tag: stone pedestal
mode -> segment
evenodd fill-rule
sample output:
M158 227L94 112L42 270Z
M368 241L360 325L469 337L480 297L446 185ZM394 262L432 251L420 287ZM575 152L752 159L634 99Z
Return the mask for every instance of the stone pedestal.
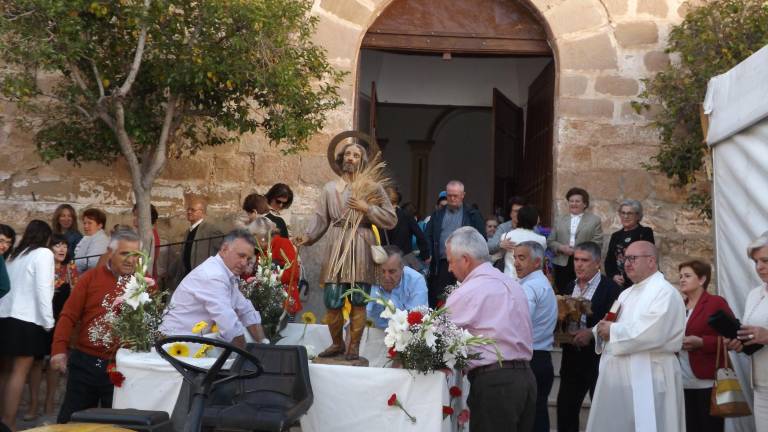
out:
M369 367L369 361L364 357L360 357L356 360L345 360L343 353L342 355L331 357L315 357L312 361L313 363L318 364L339 365L350 366Z

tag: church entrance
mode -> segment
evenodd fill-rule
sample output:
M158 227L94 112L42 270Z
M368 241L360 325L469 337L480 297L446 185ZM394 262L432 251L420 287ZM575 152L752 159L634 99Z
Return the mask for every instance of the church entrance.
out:
M421 218L430 213L447 181L455 178L465 182L467 194L465 205L476 205L486 217L495 214L507 217L506 203L511 196L520 195L538 207L545 225L551 222L553 178L552 139L553 135L554 63L545 32L538 20L521 2L498 0L466 0L444 3L444 8L437 9L427 0L394 0L365 34L360 54L356 119L358 129L375 135L405 203L411 202Z

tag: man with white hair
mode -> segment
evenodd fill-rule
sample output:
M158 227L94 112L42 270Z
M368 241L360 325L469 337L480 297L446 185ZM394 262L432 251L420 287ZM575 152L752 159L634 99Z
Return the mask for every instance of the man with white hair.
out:
M108 376L107 366L114 357L115 346L106 347L94 342L89 336L92 325L103 317L107 311L103 305L104 297L114 298L123 291L118 286L118 279L122 276L133 274L136 269L138 253L141 248L140 238L134 230L121 229L112 234L107 251L109 257L105 265L97 266L80 277L70 296L65 303L54 331L50 364L52 369L62 372L69 371L64 399L58 415L58 423L67 423L74 412L97 407L110 408L112 402L114 387ZM69 349L72 339L76 344L73 349Z
M460 227L446 239L446 253L449 269L462 284L448 296L446 304L449 318L457 325L474 335L493 338L497 344L474 347L474 352L479 353L481 358L469 361L468 372L470 387L467 403L472 411L470 418L470 428L473 432L496 431L530 431L533 426L536 403L536 381L529 365L532 354L532 332L527 299L519 284L492 266L485 238L474 227Z
M686 430L682 380L679 363L675 354L681 350L685 328L685 307L679 291L670 284L658 270L658 251L652 243L645 241L638 241L630 244L625 253L625 271L634 284L619 295L617 302L619 306L616 321L602 320L592 329L595 335L595 352L601 353L600 370L586 431L599 432L613 430L618 431L669 432Z
M431 250L429 262L430 266L429 301L430 307L435 307L447 286L456 282L455 277L449 272L445 244L447 238L458 228L467 226L475 228L479 233L485 233L485 220L478 210L463 205L465 196L464 184L457 180L451 180L446 187L447 205L434 211L425 230L426 238Z
M554 370L551 356L554 340L554 331L557 320L557 301L552 287L542 270L545 251L544 247L537 241L525 241L516 245L514 252L514 265L521 284L527 298L533 331L533 356L530 364L537 383L536 413L534 427L534 432L549 432L548 399L554 380Z

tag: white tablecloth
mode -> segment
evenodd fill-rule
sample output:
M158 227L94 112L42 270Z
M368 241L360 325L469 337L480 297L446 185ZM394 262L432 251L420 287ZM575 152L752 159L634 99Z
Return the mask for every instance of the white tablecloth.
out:
M301 421L302 432L377 432L402 431L449 432L455 429L455 422L443 418L442 407L449 404L448 388L456 382L455 374L448 376L441 372L425 375L401 369L381 368L386 362L386 348L383 342L384 332L378 329L367 328L361 342L361 354L369 360L371 367L362 367L310 364L309 368L314 397L313 405ZM114 408L131 408L172 412L182 385L182 377L171 365L156 353L135 353L120 349L117 355L117 369L126 377L122 387L115 388L113 403ZM309 325L297 324L290 324L282 332L284 338L277 343L283 345L310 345L315 352L320 352L332 343L326 325ZM413 425L399 408L387 406L387 401L394 392L409 413L417 418L417 422ZM197 359L185 358L186 362L202 367L210 367L216 359L210 358ZM460 403L452 403L457 415L463 405L468 389L467 380L461 380L464 396Z
M126 377L121 387L115 387L113 398L113 408L131 408L145 410L165 411L171 416L184 380L174 367L154 351L141 353L136 353L121 348L117 353L116 360L116 369ZM184 358L183 362L207 369L213 365L215 358ZM232 364L236 355L232 354L226 364L225 368ZM194 346L193 354L197 348L197 345L189 344Z

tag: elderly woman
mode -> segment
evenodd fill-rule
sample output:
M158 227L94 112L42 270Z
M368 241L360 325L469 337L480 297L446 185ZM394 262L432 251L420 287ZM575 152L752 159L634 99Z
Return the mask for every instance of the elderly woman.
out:
M284 271L281 277L281 282L288 295L285 306L286 311L292 316L302 309L298 291L299 269L296 250L292 243L286 238L279 235L278 229L273 222L265 217L258 217L248 225L248 229L253 235L257 242L256 258L271 252L272 262L283 268L289 263L291 267Z
M66 237L68 246L68 260L71 260L74 256L76 246L83 237L78 228L77 218L77 214L74 208L68 204L61 204L55 209L52 219L52 227L53 233L63 235Z
M624 270L624 252L631 243L639 240L643 240L655 243L653 232L651 228L640 225L643 215L643 209L640 201L627 199L623 201L619 206L618 212L622 226L622 228L611 235L605 261L605 269L606 275L614 280L617 284L623 288L631 286L633 282L628 278Z
M109 237L104 230L106 224L107 218L105 213L99 209L93 208L89 208L83 212L82 217L84 236L76 246L74 259L79 273L83 273L92 268L96 267L99 261L100 256L106 252L109 242Z
M595 242L599 245L603 244L603 235L600 217L585 211L589 206L589 195L587 191L581 188L575 187L567 191L566 196L569 214L559 217L556 221L554 228L550 234L547 243L549 248L556 256L552 259L556 289L558 293L566 292L569 283L576 279L573 263L574 246L587 241Z
M737 339L726 339L727 348L740 352L745 345L761 344L768 345L768 230L747 247L748 256L755 262L756 271L762 283L748 294L745 305L741 328L737 334ZM752 382L754 393L754 400L753 411L757 431L768 431L768 348L763 347L752 355Z
M686 326L682 349L678 356L683 382L687 431L722 432L724 428L723 418L710 415L710 400L715 376L718 333L708 325L708 318L717 311L722 310L730 315L734 315L724 298L709 294L707 288L711 279L711 266L701 261L693 260L679 264L679 284L681 293L685 299L686 311Z

